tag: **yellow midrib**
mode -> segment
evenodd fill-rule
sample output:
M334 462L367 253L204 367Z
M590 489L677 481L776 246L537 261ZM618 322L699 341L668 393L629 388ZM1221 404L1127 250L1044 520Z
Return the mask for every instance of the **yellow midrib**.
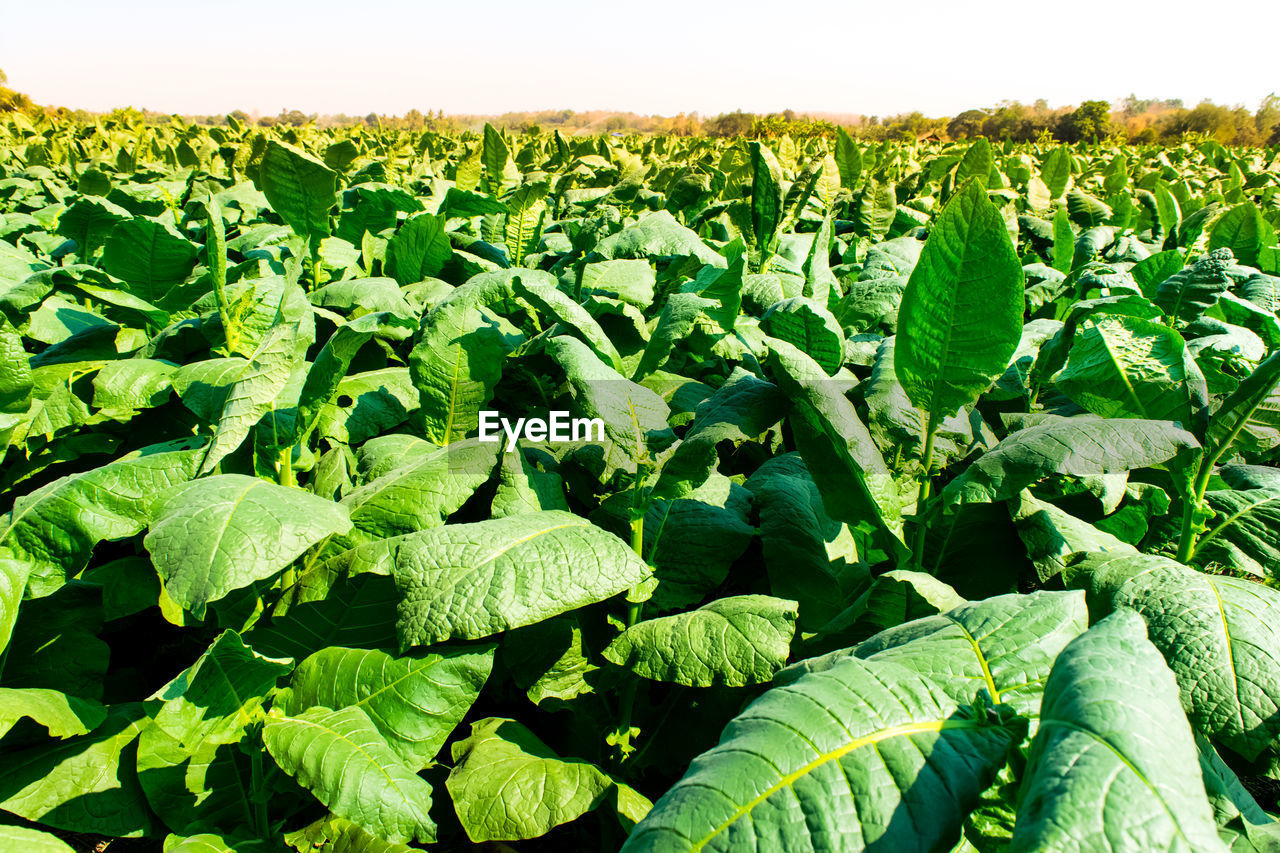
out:
M692 853L702 850L707 844L726 829L783 788L790 786L819 767L831 761L836 760L859 748L893 738L915 734L941 731L951 729L975 729L980 727L980 722L973 720L940 720L936 721L917 722L891 726L853 740L837 749L819 756L799 769L784 776L756 797L736 809L733 814L704 838L696 842L689 848Z

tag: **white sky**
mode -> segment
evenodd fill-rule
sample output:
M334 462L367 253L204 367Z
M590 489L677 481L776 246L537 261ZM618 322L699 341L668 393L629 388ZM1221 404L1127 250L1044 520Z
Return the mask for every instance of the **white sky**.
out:
M626 110L651 113L793 110L884 115L915 110L940 116L1013 99L1064 105L1091 98L1180 97L1190 106L1204 98L1254 108L1268 92L1280 90L1280 68L1273 49L1280 13L1276 3L1243 0L1216 8L1129 0L956 0L811 0L807 3L686 0L483 0L354 0L168 0L0 0L0 63L12 87L28 93L36 102L99 110L128 105L170 112L213 114L238 109L273 114L284 108L357 115L443 108L448 113L492 113L549 108Z

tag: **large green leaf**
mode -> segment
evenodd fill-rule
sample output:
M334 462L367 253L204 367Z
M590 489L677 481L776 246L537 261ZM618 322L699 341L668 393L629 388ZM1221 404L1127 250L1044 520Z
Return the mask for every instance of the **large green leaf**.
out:
M1239 491L1216 490L1206 494L1206 503L1217 514L1210 522L1210 529L1198 542L1194 554L1198 562L1214 561L1262 578L1274 578L1280 569L1280 489L1264 489Z
M510 719L486 718L473 723L470 737L453 744L454 767L446 783L461 824L472 842L527 839L542 836L554 827L573 820L596 806L614 783L603 771L585 761L561 759L522 724Z
M840 384L830 379L818 364L801 351L783 341L771 340L767 366L782 392L794 402L789 418L797 432L797 445L822 494L827 511L833 519L855 525L869 525L887 530L897 524L900 504L896 485L884 460L853 405L842 393Z
M495 197L501 196L519 180L519 172L511 156L509 147L503 137L502 133L486 122L483 132L482 155L485 181L489 193Z
M697 610L638 623L622 633L603 652L605 658L645 678L696 687L724 686L737 687L767 682L787 662L798 609L795 602L761 595L743 595L719 599Z
M150 518L149 509L155 493L193 477L204 450L193 441L148 447L101 467L55 480L29 495L17 499L9 513L0 517L0 649L7 643L25 587L29 587L34 595L47 595L86 566L95 545L101 541L126 538L144 530Z
M25 717L45 728L51 737L64 738L86 734L95 729L106 719L107 713L104 707L95 701L65 694L56 690L36 688L24 689L0 688L0 737L7 733L17 721Z
M644 517L644 554L659 584L652 600L662 609L688 606L698 602L724 581L732 565L748 547L755 532L750 522L750 492L718 472L713 472L702 485L681 493L679 498L654 498Z
M1024 305L1022 268L1001 216L978 181L972 181L959 189L937 219L908 283L898 315L895 371L914 404L929 414L931 423L948 416L977 399L1005 370L1020 340Z
M428 782L412 772L390 748L364 710L354 705L337 711L315 707L295 717L273 715L267 719L262 736L267 749L278 765L316 796L333 813L378 836L397 842L419 841L428 843L436 841L436 827L429 815L432 789Z
M156 496L153 522L144 542L172 600L201 619L208 605L245 586L274 576L323 537L349 531L351 523L346 507L304 492L241 475L223 474L175 487Z
M1071 153L1069 148L1059 146L1050 151L1041 164L1041 176L1048 188L1051 199L1059 199L1066 191L1067 187L1071 180Z
M609 463L620 466L649 457L651 451L662 450L675 439L668 423L670 408L659 395L643 386L628 380L603 361L585 344L573 337L562 335L551 339L547 344L547 351L564 370L568 380L573 416L591 419L600 418L604 424L606 459Z
M761 329L771 336L791 344L807 354L822 367L828 375L834 375L844 362L844 334L837 320L825 307L814 300L803 297L795 297L773 304L761 319Z
M185 280L191 273L197 263L197 247L163 222L140 217L120 223L113 229L104 249L103 267L108 273L129 283L132 292L144 299L153 302L159 299L176 284Z
M1211 251L1222 248L1229 249L1240 264L1247 266L1258 266L1259 251L1264 247L1275 243L1275 231L1271 223L1267 221L1253 201L1246 200L1226 211L1211 227L1208 246Z
M1140 617L1124 611L1106 619L1067 646L1057 660L1046 686L1039 727L1029 757L1010 851L1039 851L1049 849L1132 851L1226 851L1219 840L1199 770L1193 734L1178 704L1177 685L1157 650L1146 640Z
M497 464L500 445L468 440L444 448L426 444L425 452L347 494L340 502L349 510L353 526L365 536L380 539L414 532L443 524L447 516L460 508L482 484L489 480Z
M1133 419L1098 419L1089 417L1053 420L1013 432L948 484L943 493L949 501L982 502L1004 500L1015 496L1024 488L1049 475L1091 477L1134 470L1166 462L1177 457L1187 459L1200 447L1192 434L1170 422Z
M336 190L337 174L319 160L294 146L273 139L268 142L259 166L255 183L266 197L272 208L297 234L313 242L330 235L329 210L337 203Z
M971 178L975 179L985 190L988 184L988 178L993 165L993 156L990 143L986 137L980 137L967 148L957 167L955 175L955 185L961 186Z
M629 837L623 851L768 851L783 850L946 849L958 839L961 823L1005 761L1007 749L1021 737L1012 728L981 715L974 718L927 678L895 664L847 657L829 668L767 692L727 726L718 746L696 759L682 780L664 795Z
M427 214L421 214L406 221L387 245L385 267L386 273L402 285L412 284L437 275L453 255L443 218Z
M752 176L751 207L751 222L755 245L765 260L773 253L773 247L776 243L776 233L783 218L783 191L781 185L781 169L772 150L762 142L754 141L749 144Z
M1247 445L1255 440L1265 448L1280 444L1280 393L1276 393L1280 380L1280 351L1268 357L1249 373L1210 418L1205 435L1205 446L1208 456L1215 459L1237 444Z
M855 215L859 234L873 242L879 242L885 239L893 224L897 210L896 186L892 181L868 178L859 197Z
M1077 327L1066 365L1052 379L1056 387L1086 410L1106 418L1131 417L1176 421L1190 426L1190 383L1199 377L1181 336L1169 326L1126 315L1098 313L1084 319Z
M1089 590L1094 617L1111 609L1129 608L1144 616L1151 641L1163 653L1181 688L1183 705L1198 730L1252 760L1280 735L1280 718L1274 713L1280 702L1280 592L1247 580L1204 574L1157 555L1093 555L1069 569L1074 584Z
M861 176L863 168L862 152L854 140L844 128L838 126L836 130L836 137L834 157L836 162L842 188L852 191Z
M504 349L501 333L487 322L478 307L467 300L447 300L424 315L409 360L411 375L419 392L426 437L440 444L447 444L465 437L479 426L479 412L488 405L501 374Z
M537 249L547 215L546 198L550 188L546 182L521 185L506 201L507 215L505 238L508 256L513 266L521 266L526 256Z
M1080 592L1063 593L1042 591L1026 595L1012 594L964 604L945 613L916 620L890 628L852 648L803 661L786 668L776 681L787 684L808 673L826 670L850 655L871 660L892 662L929 677L959 705L970 705L983 690L993 702L1009 704L1032 717L1038 712L1043 684L1058 653L1088 627L1088 614Z
M826 624L843 609L845 595L862 575L851 562L856 560L856 549L845 525L835 521L826 512L816 483L797 452L776 456L762 464L745 483L753 496L753 504L759 516L759 532L765 566L773 595L798 601L798 625L807 630L813 630Z
M415 653L397 658L384 651L331 647L319 651L300 663L290 679L289 686L276 700L275 707L294 717L315 706L338 710L354 706L363 709L401 760L412 769L430 766L446 740L474 702L489 675L493 662L493 647Z
M235 632L228 631L219 636L197 661L153 697L164 702L140 736L137 761L139 780L151 806L172 830L195 831L202 826L218 825L231 826L251 824L253 808L250 802L251 770L239 748L248 728L261 720L263 702L278 680L290 672L290 662L263 657L249 649Z
M1051 503L1039 500L1028 491L1023 491L1010 505L1010 515L1027 550L1027 556L1036 567L1040 580L1045 582L1062 571L1070 555L1078 552L1089 551L1134 553L1135 549L1128 543L1068 513Z
M155 829L155 819L147 805L134 770L135 740L148 722L140 703L113 707L107 720L91 733L51 743L46 743L7 753L0 767L0 809L48 826L69 831L123 837L150 835Z
M65 843L55 835L21 827L13 826L0 826L0 846L8 849L25 853L73 853L74 849Z
M230 386L226 394L211 443L200 470L201 475L213 472L220 461L238 448L264 415L276 408L276 401L293 373L302 361L307 347L315 339L314 323L308 306L305 314L296 322L283 322L286 304L290 299L297 300L303 298L297 285L286 286L276 318L279 323L270 328L247 362L224 377ZM284 401L284 408L296 401Z
M401 538L392 559L392 571L401 594L396 626L403 646L428 645L452 638L473 640L534 622L611 597L647 579L650 568L619 539L578 516L562 511L548 511L466 524L447 525Z
M513 276L511 280L512 292L531 305L547 319L559 324L565 331L587 344L598 357L616 369L622 369L621 358L615 346L599 323L579 304L566 296L549 277L540 280L537 273L531 271L525 274ZM605 263L625 264L632 263L628 261L606 262Z

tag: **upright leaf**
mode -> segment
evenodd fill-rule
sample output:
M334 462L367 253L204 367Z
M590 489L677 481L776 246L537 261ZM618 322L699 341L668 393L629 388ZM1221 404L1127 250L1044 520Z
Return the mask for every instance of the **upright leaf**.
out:
M895 369L913 403L929 414L931 422L937 422L976 400L1005 370L1020 340L1024 305L1022 268L1001 217L979 183L971 181L959 190L939 216L909 280L898 315Z
M294 146L272 139L267 143L255 182L275 211L295 233L313 243L330 234L329 210L337 203L336 190L337 174L318 159Z

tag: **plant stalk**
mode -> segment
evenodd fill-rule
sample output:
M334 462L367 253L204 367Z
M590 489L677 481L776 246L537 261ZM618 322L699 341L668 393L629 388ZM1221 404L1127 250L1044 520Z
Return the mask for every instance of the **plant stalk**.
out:
M1184 507L1183 520L1176 559L1186 565L1194 555L1200 531L1197 528L1197 517L1201 511L1208 483L1219 454L1215 454L1211 457L1203 457L1195 479Z
M927 423L922 464L924 472L916 504L916 522L917 528L913 551L917 567L923 570L924 555L927 527L923 518L923 511L931 496L932 488L932 468L935 439L937 428L932 415L930 415Z

